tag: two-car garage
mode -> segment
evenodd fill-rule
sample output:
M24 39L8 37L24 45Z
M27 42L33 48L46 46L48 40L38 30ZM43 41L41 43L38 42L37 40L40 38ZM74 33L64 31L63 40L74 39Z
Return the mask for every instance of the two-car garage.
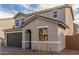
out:
M7 33L7 46L16 47L22 48L22 32L17 32L19 33Z

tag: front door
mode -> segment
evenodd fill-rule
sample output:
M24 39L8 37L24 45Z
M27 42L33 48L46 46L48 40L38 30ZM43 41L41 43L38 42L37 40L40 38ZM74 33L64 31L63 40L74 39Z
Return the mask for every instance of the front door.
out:
M26 43L25 46L26 44L26 49L31 49L31 32L32 31L28 30L26 32Z

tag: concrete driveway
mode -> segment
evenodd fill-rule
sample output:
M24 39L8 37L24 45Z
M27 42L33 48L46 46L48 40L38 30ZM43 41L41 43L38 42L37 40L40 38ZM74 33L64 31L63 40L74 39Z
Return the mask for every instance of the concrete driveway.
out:
M2 47L0 53L0 55L45 55L54 54L51 52L46 52L42 51L30 50L28 49L24 50L20 48L12 47Z
M17 51L22 50L21 48L11 47L3 47L1 48L0 49L0 54L8 54L8 53Z
M79 50L68 49L64 49L63 51L57 53L51 52L38 51L34 50L27 50L29 49L24 50L20 48L12 47L4 47L0 49L0 55L79 55Z

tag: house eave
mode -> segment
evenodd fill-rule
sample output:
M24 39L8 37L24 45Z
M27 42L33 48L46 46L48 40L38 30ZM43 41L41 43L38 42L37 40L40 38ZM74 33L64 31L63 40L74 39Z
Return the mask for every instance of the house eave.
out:
M7 29L1 30L6 32L17 31L21 31L21 29L15 28L13 29L12 27L11 29Z

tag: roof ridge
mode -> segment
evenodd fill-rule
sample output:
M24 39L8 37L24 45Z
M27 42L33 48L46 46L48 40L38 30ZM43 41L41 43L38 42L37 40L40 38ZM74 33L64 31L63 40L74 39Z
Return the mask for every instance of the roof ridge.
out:
M34 15L32 14L37 14L45 12L54 10L66 7L72 7L72 6L68 4L63 4L65 5L61 5L59 6L53 7L46 9L37 11L30 13L24 14L26 13L19 13L15 16L14 17L15 19L18 14L23 14L27 16Z

